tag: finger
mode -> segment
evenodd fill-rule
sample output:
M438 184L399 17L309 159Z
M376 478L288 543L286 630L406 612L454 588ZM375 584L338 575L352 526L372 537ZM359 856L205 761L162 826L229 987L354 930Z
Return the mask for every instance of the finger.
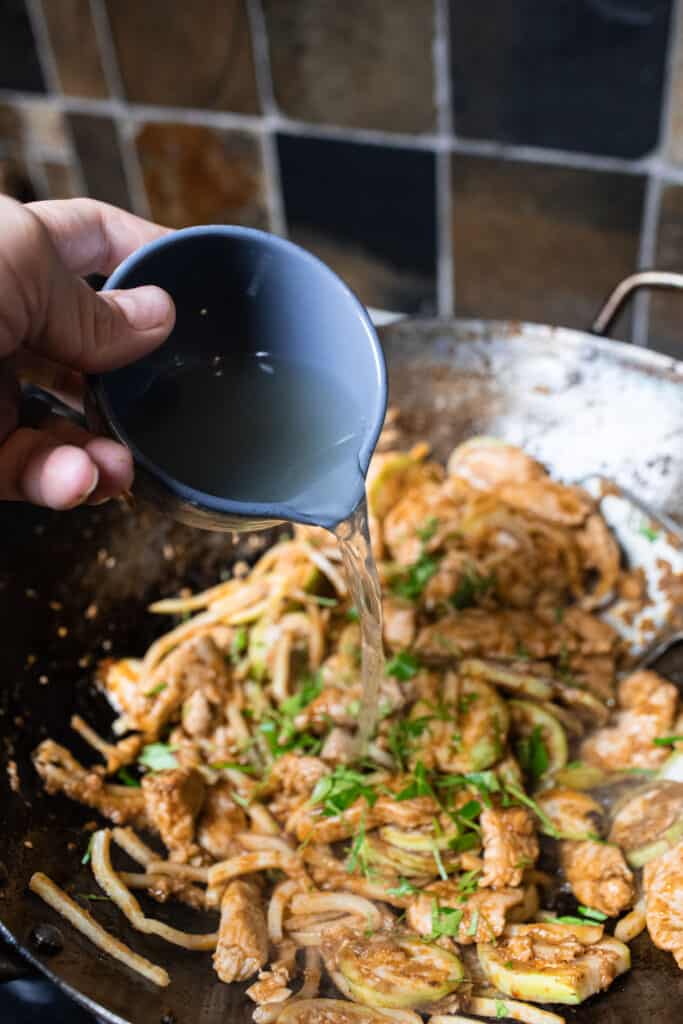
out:
M111 274L118 264L140 246L169 233L169 229L145 220L108 204L85 198L30 203L26 206L44 225L60 257L68 269L79 275L98 273L105 275Z
M33 351L75 370L94 373L113 369L142 356L161 343L173 328L175 313L171 297L154 285L119 292L96 293L68 269L60 258L42 221L26 208L11 200L0 198L0 215L3 225L3 246L0 250L0 294L4 298L0 321L0 355L9 355L23 343Z
M58 510L73 508L82 503L94 492L99 480L98 469L91 457L83 448L71 445L60 445L44 432L21 427L9 436L0 447L0 500L24 501Z
M129 490L133 482L134 471L132 455L126 447L108 438L95 436L84 428L61 416L52 415L46 418L41 424L41 429L57 443L76 445L83 448L98 469L99 477L97 486L86 502L91 505L100 504Z

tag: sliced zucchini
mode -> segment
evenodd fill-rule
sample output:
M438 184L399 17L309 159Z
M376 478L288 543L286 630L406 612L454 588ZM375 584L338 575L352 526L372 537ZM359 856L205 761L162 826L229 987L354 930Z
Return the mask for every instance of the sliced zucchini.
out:
M594 788L602 784L608 778L603 771L582 761L575 761L558 771L555 778L556 782L564 787L582 791Z
M397 1019L386 1015L378 1010L362 1006L343 1000L317 998L293 1001L284 1007L277 1017L278 1024L308 1024L312 1021L323 1021L327 1024L387 1024L388 1020L393 1020L395 1024Z
M436 849L440 851L447 850L451 841L458 838L460 833L456 830L450 830L439 836L435 836L433 830L428 833L415 830L402 830L392 826L385 826L379 829L379 836L385 842L402 850L421 852L430 852Z
M424 850L416 850L402 849L369 835L365 840L364 851L367 863L394 873L408 877L433 876L437 873L437 868L435 852L439 853L441 862L445 870L454 869L458 862L458 856L445 849L441 855L439 849L433 844Z
M609 985L616 976L630 968L630 951L625 944L611 937L604 937L579 947L573 960L559 959L567 956L568 944L561 938L555 940L558 944L558 956L554 958L545 934L548 929L565 929L565 936L571 931L576 931L579 926L553 925L543 923L525 927L538 930L540 954L526 960L514 959L514 945L501 940L497 945L481 944L477 947L479 960L484 972L493 985L507 996L533 1002L545 1003L578 1004Z
M429 754L442 772L462 772L481 771L491 766L502 757L509 726L509 715L507 705L494 688L482 680L471 677L458 678L451 673L446 678L440 707L436 715L430 702L418 701L411 710L411 718L428 718L429 723L422 734L418 750Z
M337 958L338 969L347 983L352 998L365 1006L395 1009L405 1009L428 1005L452 993L464 980L465 974L462 962L454 953L435 945L426 943L413 934L399 932L366 938L362 937L349 939L343 944Z
M526 669L520 669L506 664L488 660L471 658L461 661L460 669L463 674L482 678L489 682L515 693L540 700L549 700L553 696L554 686L552 679L533 675Z
M383 455L375 456L370 468L367 485L367 498L369 513L379 518L384 518L409 486L421 477L422 453L418 457L412 452L393 452Z
M683 838L683 783L662 780L643 787L620 802L615 811L609 838L623 849L628 863L634 867L642 867L651 860L667 852Z
M530 737L536 727L540 728L541 737L548 756L548 766L545 774L552 774L563 769L567 762L568 756L568 746L566 736L563 728L557 719L549 711L530 701L516 699L512 699L508 702L513 732L520 737Z

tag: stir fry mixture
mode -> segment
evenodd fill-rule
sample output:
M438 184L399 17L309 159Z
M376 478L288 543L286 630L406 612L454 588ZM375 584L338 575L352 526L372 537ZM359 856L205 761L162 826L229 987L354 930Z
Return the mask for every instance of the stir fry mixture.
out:
M564 1018L534 1004L577 1004L607 987L631 965L628 942L643 930L683 968L683 716L676 687L649 670L626 671L627 650L598 612L615 600L641 607L647 599L639 572L621 568L619 548L587 493L555 481L524 451L490 439L476 439L454 449L446 468L429 459L426 447L376 454L368 483L372 540L383 588L386 661L377 730L360 762L354 742L361 696L358 616L349 599L334 538L325 531L299 527L252 566L237 564L232 578L200 594L160 601L151 611L181 618L142 658L103 663L97 681L118 713L112 740L103 739L78 717L71 723L105 762L86 768L65 748L48 739L35 751L35 766L50 794L60 792L97 810L112 824L94 832L85 855L101 888L136 928L194 951L209 951L222 982L246 982L258 1024L349 1024L387 1021L446 1024L480 1016L556 1024ZM103 930L92 914L40 873L30 886L105 950L161 986L169 975ZM216 913L211 933L183 933L144 912L134 891ZM338 998L320 998L322 972L336 986Z

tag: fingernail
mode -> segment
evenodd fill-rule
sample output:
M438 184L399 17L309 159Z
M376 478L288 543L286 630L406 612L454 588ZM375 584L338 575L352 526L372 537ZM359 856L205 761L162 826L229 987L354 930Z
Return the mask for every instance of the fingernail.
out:
M160 326L168 320L170 311L171 300L167 293L160 288L150 285L128 290L111 297L121 310L130 326L137 330L147 330Z

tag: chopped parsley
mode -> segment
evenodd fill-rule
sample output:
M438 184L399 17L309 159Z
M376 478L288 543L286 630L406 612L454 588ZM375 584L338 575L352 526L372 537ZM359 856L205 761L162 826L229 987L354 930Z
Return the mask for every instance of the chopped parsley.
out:
M216 771L220 771L228 769L238 771L247 774L254 774L255 768L249 765L244 765L237 762L227 761L220 761L209 764L211 770Z
M552 923L559 923L563 924L584 926L590 923L586 919L571 915L565 915L554 918Z
M140 788L140 781L132 775L126 767L121 767L117 773L117 777L123 785L133 788Z
M378 794L371 785L367 783L366 777L359 772L342 765L337 765L330 773L319 780L314 789L310 799L312 804L322 804L323 812L326 816L333 816L342 813L359 799L364 798L369 806L373 806L377 799Z
M395 578L391 585L392 592L399 596L414 601L421 596L427 584L436 573L439 566L439 560L423 553L411 567Z
M479 839L475 832L467 832L449 841L449 849L458 853L465 852L481 845Z
M432 716L424 716L416 719L400 719L391 725L387 739L388 747L395 759L400 771L404 771L407 763L415 749L416 742L422 735L432 719Z
M470 924L466 932L466 936L474 936L477 931L479 920L479 911L475 909L472 914Z
M322 607L327 607L332 608L338 606L338 600L335 598L325 596L310 594L309 598Z
M236 663L246 651L248 643L248 629L244 626L240 626L236 631L231 642L230 653L231 662Z
M369 873L369 869L367 861L366 838L365 818L364 814L361 820L358 834L355 839L350 850L346 865L347 872L352 873L359 867L363 875L367 877Z
M400 681L407 681L414 677L420 669L420 665L418 660L414 655L407 651L399 652L387 662L385 670L386 675L392 676Z
M145 692L144 697L151 698L156 696L162 692L167 688L167 683L161 682L156 685Z
M495 1002L496 1015L496 1019L502 1019L508 1017L508 1008L507 1004L503 1001L496 999Z
M637 532L651 542L653 542L657 540L659 536L659 531L651 526L647 521L643 521Z
M530 660L531 656L530 652L522 642L518 642L515 653L515 657L524 660Z
M679 742L683 742L683 733L678 735L673 735L660 737L656 737L652 742L656 746L662 747L667 746L672 746Z
M165 743L157 742L144 747L138 761L139 764L152 772L158 772L173 769L179 766L175 754L176 749Z
M398 802L422 796L432 796L438 803L438 798L429 778L429 775L422 761L418 761L413 771L411 780L406 787L397 793L395 798Z
M561 624L564 620L565 610L563 607L557 606L554 611L554 619L557 624Z
M543 740L541 726L536 724L529 736L520 738L516 746L517 758L523 771L529 780L534 783L540 779L546 772L549 766L549 757L547 749Z
M440 907L438 900L433 900L431 914L431 933L430 938L435 939L444 936L453 937L457 936L463 916L463 910L458 908Z
M359 614L357 609L355 606L351 606L346 613L346 617L348 621L355 622L359 622Z
M295 717L322 692L322 680L319 674L304 678L300 688L293 696L286 699L281 703L279 709L280 713L286 717L293 718Z
M399 898L413 895L421 891L405 878L400 878L398 886L387 889L388 894Z
M439 521L437 517L432 516L426 520L422 527L417 530L417 537L424 543L426 543L433 538L439 525Z
M435 841L431 845L431 849L437 868L438 874L443 881L447 881L448 877L439 849Z
M529 808L538 818L541 823L543 832L553 838L558 839L562 838L562 832L558 830L545 812L536 801L526 795L518 786L508 783L506 786L507 792L518 802Z
M479 598L484 597L495 585L495 574L484 576L473 566L467 566L464 571L454 592L449 599L452 606L457 610L463 610L476 604Z
M582 905L578 905L578 912L584 917L597 922L602 922L608 919L608 915L596 909Z
M481 814L482 806L480 802L476 800L469 800L464 806L459 809L457 813L459 817L468 821L478 817Z
M478 878L481 873L481 869L475 869L462 873L458 879L457 888L460 894L460 899L464 901L470 895L477 891L478 887Z
M322 740L308 733L297 730L295 720L302 710L312 702L322 691L322 681L320 675L305 677L297 693L283 701L277 710L269 712L260 723L258 727L265 739L272 756L276 758L282 754L296 749L315 754L321 750Z
M92 848L94 840L94 835L91 835L84 854L81 861L81 864L85 865L89 863L91 859L92 853Z

